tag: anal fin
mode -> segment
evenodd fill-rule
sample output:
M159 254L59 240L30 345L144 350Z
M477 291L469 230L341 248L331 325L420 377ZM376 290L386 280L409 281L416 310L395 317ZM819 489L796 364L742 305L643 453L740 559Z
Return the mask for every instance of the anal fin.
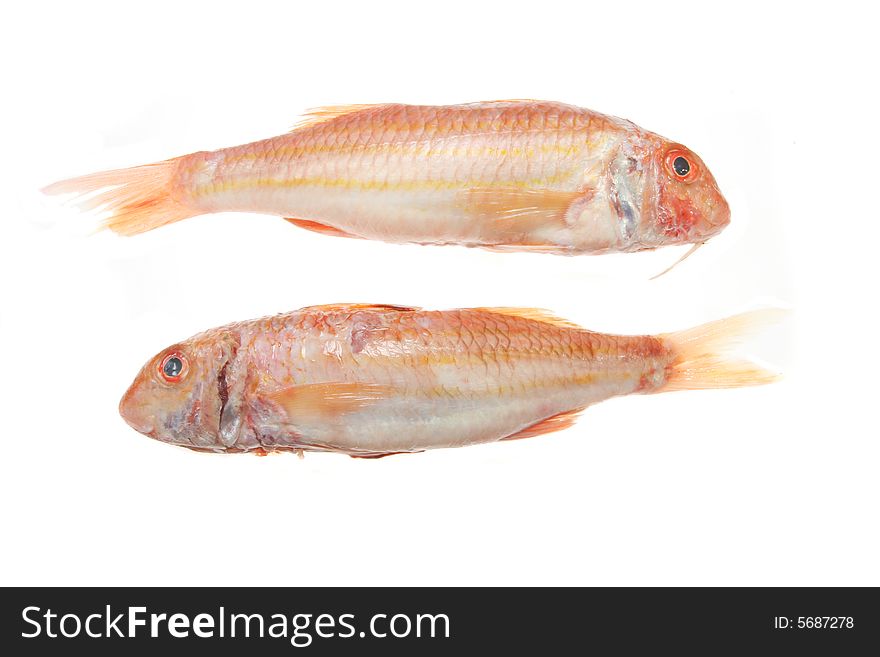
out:
M331 226L318 222L310 220L294 218L285 218L285 220L298 227L314 232L325 235L358 239L363 239L358 236L346 232Z
M583 408L577 408L572 410L557 414L540 421L515 433L500 439L504 441L516 440L533 437L566 429L574 425L580 412L584 410Z
M403 452L399 451L391 452L363 453L364 454L353 453L349 453L349 456L353 458L364 459L376 459L383 458L389 456L401 454L407 454L418 453L424 450L419 450L419 452Z

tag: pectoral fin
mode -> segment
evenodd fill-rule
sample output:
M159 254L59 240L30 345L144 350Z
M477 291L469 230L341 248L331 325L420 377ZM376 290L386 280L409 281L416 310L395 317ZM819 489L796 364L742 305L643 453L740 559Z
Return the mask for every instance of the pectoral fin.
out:
M266 398L283 408L291 423L325 422L333 420L343 415L361 410L390 397L396 391L390 386L366 383L327 382L292 386L270 393Z
M564 224L567 211L573 202L591 194L590 190L563 191L543 189L495 188L473 188L463 192L464 202L475 218L485 221L496 222L511 229L522 230L539 225L554 223Z
M482 238L488 242L502 244L558 249L558 245L547 239L548 234L568 228L567 215L573 203L582 202L594 193L590 190L563 191L542 189L495 188L472 188L461 193L461 204L465 211L480 227Z

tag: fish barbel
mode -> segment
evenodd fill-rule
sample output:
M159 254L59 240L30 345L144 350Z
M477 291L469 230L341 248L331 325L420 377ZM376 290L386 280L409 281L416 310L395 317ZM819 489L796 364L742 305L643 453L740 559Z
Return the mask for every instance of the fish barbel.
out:
M736 387L771 382L775 375L748 361L725 358L722 354L751 326L772 318L773 311L755 311L684 331L654 336L622 336L591 332L535 309L483 308L442 311L379 305L314 306L287 314L229 325L208 331L163 350L144 366L120 402L120 414L134 429L157 440L198 450L219 452L332 451L365 457L523 438L562 429L572 424L576 414L591 404L620 395L690 389Z
M326 234L401 243L465 245L500 250L548 252L565 255L639 251L667 245L702 244L729 224L730 211L709 169L693 151L624 120L561 103L533 101L498 101L449 106L377 105L317 109L288 134L244 145L192 154L149 165L88 175L49 185L47 193L76 193L80 207L108 211L106 226L122 235L133 235L200 214L235 211L278 215L301 227Z

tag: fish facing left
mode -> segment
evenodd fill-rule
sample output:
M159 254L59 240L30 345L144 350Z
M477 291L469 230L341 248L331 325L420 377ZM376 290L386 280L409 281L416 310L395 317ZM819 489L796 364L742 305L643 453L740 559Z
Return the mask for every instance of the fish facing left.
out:
M166 348L147 362L121 400L120 415L137 431L164 442L200 451L265 454L274 451L334 451L357 457L370 457L531 437L567 428L585 407L611 397L690 389L736 387L769 383L777 376L753 363L724 356L747 330L774 318L777 311L754 311L683 331L652 336L625 336L591 332L536 309L486 308L434 311L402 306L351 304L310 307L286 314L233 324L210 330Z

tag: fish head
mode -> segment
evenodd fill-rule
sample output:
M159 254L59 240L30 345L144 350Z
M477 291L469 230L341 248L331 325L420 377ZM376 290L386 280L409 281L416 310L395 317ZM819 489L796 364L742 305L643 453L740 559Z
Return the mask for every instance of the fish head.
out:
M729 207L712 174L699 156L686 147L653 134L639 132L624 140L611 167L611 188L609 197L619 219L626 250L634 251L672 245L701 244L722 231L730 221Z
M159 352L144 365L120 401L119 411L124 420L137 431L160 441L196 449L224 449L220 434L224 408L228 400L227 374L239 342L229 333L214 333L208 332L173 345Z

